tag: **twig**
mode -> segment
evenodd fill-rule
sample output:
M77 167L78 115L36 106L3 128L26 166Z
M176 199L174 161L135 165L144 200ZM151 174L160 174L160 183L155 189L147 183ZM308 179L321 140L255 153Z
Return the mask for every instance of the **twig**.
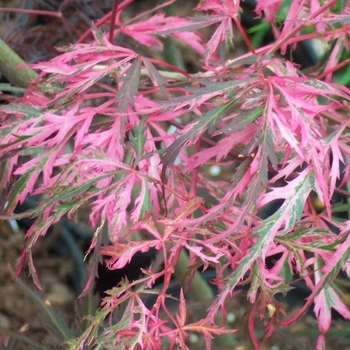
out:
M27 64L0 38L0 73L4 75L12 84L18 87L27 88L33 80L34 80L38 77L37 73L33 70L29 68L24 67ZM19 65L23 67L19 68Z

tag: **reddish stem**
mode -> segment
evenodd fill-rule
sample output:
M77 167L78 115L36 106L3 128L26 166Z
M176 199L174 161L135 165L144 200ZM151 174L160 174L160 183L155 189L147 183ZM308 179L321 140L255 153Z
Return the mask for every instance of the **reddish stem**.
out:
M255 349L259 349L260 348L258 342L258 341L255 335L254 316L257 308L257 304L255 303L252 308L248 318L248 327L250 338L252 342L254 345Z
M112 11L111 11L108 13L96 22L95 25L98 28L108 21L112 16ZM90 28L78 39L77 43L81 43L85 41L89 36L92 32L92 28ZM124 0L118 7L118 11L116 12L121 12L124 8L132 2L135 0Z
M319 113L321 117L330 121L336 124L340 124L339 125L344 122L345 118L344 120L339 118L332 114L326 111L324 111ZM350 125L348 125L347 124L346 129L350 130Z
M242 28L241 24L238 19L237 16L234 16L233 19L243 38L249 49L252 53L253 54L255 54L255 51L250 42L249 39L246 34L244 29Z
M42 10L23 9L5 8L0 7L0 12L4 12L21 13L29 14L34 15L39 15L56 17L60 18L63 16L61 12L46 11Z
M109 38L109 42L112 43L113 43L114 29L116 17L118 9L119 2L118 0L114 0L113 5L111 17L110 27Z
M105 23L111 18L112 14L112 12L109 12L95 23L95 26L98 28ZM77 43L81 43L85 41L89 36L92 32L92 28L89 28L77 41Z
M208 137L201 136L200 138L201 142L202 142L207 145L212 147L216 145L217 144L216 142L212 140L207 138ZM246 159L248 157L242 157L239 153L234 151L235 150L232 150L228 152L228 156L229 155L233 158L238 159L238 158L242 160ZM169 120L168 122L173 125L180 129L183 129L184 127L183 125L178 122L174 120Z
M154 89L153 89L142 91L139 92L140 95L147 95L157 93L161 92L160 91L160 89L158 88ZM183 89L179 88L167 88L167 91L172 92L181 92L179 93L183 92Z
M344 196L350 197L350 192L342 189L341 188L337 188L336 190L335 188L335 192L340 194Z
M288 34L279 40L277 40L275 44L272 47L267 53L268 54L272 54L274 53L285 43L297 33L303 29L306 25L306 23L302 23L297 26ZM310 20L316 17L334 4L336 0L329 0L331 1L327 2L316 11L310 15L308 19Z
M291 38L289 42L289 44L292 44L320 37L320 34L316 32L311 32L313 33L308 33L300 35L297 37ZM335 32L336 32L340 35L343 33L347 33L349 25L342 27L335 29L328 30L324 33L322 35L323 37L327 37L330 33L332 36L332 38L336 38L335 36Z
M179 198L185 201L187 201L190 199L177 192L173 189L159 180L155 178L152 178L152 181L160 186L165 187L163 188L167 190Z
M173 65L166 62L155 59L148 58L148 60L152 62L153 63L170 68L182 74L186 77L190 79L192 78L190 74L179 68L178 67Z
M316 77L317 79L321 79L329 74L330 74L346 65L349 63L350 63L350 58L349 58L344 61L329 69Z

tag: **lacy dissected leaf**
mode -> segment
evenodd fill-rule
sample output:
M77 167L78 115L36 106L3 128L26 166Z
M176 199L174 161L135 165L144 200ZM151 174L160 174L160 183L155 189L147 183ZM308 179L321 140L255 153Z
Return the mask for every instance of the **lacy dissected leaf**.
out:
M283 278L270 269L265 268L265 265L258 258L254 263L251 270L250 283L250 287L247 295L251 303L255 303L257 302L256 298L258 294L258 291L261 287L261 294L259 294L259 299L264 298L273 300L273 295L277 293L285 293L293 288L287 284L289 283Z
M163 49L163 43L155 36L157 35L162 37L171 36L181 39L199 52L204 52L203 46L201 43L201 38L198 34L194 32L195 30L209 25L202 22L195 25L188 19L175 16L167 16L163 13L157 13L146 20L124 25L121 31L142 44L147 46L159 49Z
M321 277L317 278L317 282L303 307L293 316L284 321L280 322L281 325L287 325L296 321L300 316L304 314L318 295L323 292L317 299L317 305L315 311L319 317L319 326L321 330L325 329L326 331L329 324L329 316L326 315L332 307L337 309L346 318L350 318L350 313L348 309L342 302L337 303L337 293L333 290L332 283L334 279L338 274L341 268L344 268L350 256L350 236L348 232L349 230L349 220L341 233L341 235L346 238L342 243L338 245L336 251L329 257L327 262L323 266L321 270ZM322 315L326 318L321 318ZM321 304L325 302L327 304Z
M112 257L106 262L108 269L120 269L130 262L134 255L138 252L147 252L151 248L160 249L160 242L157 240L147 240L143 241L130 241L126 243L115 243L109 246L104 246L99 249L99 254Z
M0 136L2 140L0 147L0 158L5 157L7 153L11 151L18 152L23 151L26 144L40 132L38 130L35 134L25 133L31 126L42 125L44 112L40 109L22 104L10 104L8 105L0 106L0 112L3 112L2 122L0 126ZM20 119L21 123L18 123Z
M236 330L232 329L227 329L223 327L219 327L215 325L212 325L210 320L209 318L205 318L200 320L199 321L188 324L182 327L182 330L186 331L190 331L197 332L203 334L207 336L211 336L214 334L218 335L222 334L226 334L236 332Z
M98 213L97 209L98 207L102 208L103 217L107 216L109 223L109 236L111 241L114 242L118 240L118 237L122 227L126 227L129 218L129 214L126 210L131 202L132 198L131 199L133 189L135 185L136 177L134 174L130 174L114 184L112 190L102 196L100 200L96 201L94 207L94 213Z
M282 206L272 215L261 222L256 230L254 230L254 236L258 238L239 263L237 268L228 278L224 288L220 294L218 299L218 303L211 308L213 313L223 302L227 296L251 268L258 257L265 261L266 252L274 241L274 237L278 234L279 236L287 234L292 230L296 221L300 220L304 206L310 192L313 190L314 184L313 172L308 167L295 179L291 181L288 185L284 187L282 192L280 187L277 192L276 188L272 192L265 194L259 202L261 204L279 198L284 199Z
M18 104L14 103L12 104L4 105L0 106L0 111L1 111L7 114L17 114L25 116L22 120L25 121L32 119L40 118L42 116L43 112L42 110L35 107L22 104Z
M260 17L263 11L268 22L272 21L275 17L280 5L282 1L283 0L257 0L256 2L257 4L255 8L255 11Z
M236 1L232 2L229 0L200 0L199 4L198 5L195 9L195 10L202 11L213 11L213 13L218 14L223 14L233 16L237 15L237 11L238 11L240 5L240 1Z
M124 311L118 321L109 326L104 325L100 331L96 341L101 347L105 347L106 338L109 344L113 344L113 349L124 349L137 347L137 343L142 348L159 348L158 340L152 335L152 325L157 322L159 331L163 330L162 324L150 311L145 305L140 295L143 294L157 294L157 292L146 290L143 285L131 291L131 284L126 280L122 280L118 287L116 287L106 292L107 296L103 299L102 304L106 310L112 313L115 309L121 305ZM153 346L149 347L150 342Z
M123 26L122 31L125 34L131 37L136 41L137 41L143 45L161 50L163 49L163 44L159 39L155 37L156 31L163 27L167 22L171 20L170 17L165 17L165 13L158 13L147 19L143 21L140 21L136 23L127 24Z
M300 77L280 76L288 73L297 74L289 65L282 68L280 64L272 62L276 75L267 77L270 83L270 93L268 101L268 105L267 114L272 125L276 125L279 135L275 129L274 134L275 142L282 142L277 140L280 136L288 143L289 147L296 152L302 161L313 165L316 182L316 187L317 193L322 203L326 206L328 211L330 211L329 202L331 194L326 180L329 175L329 161L322 137L322 131L316 121L318 114L326 110L334 110L341 107L338 101L333 99L332 94L346 99L350 98L344 89L336 88L334 85L313 79L305 79ZM281 98L276 98L277 91L279 91ZM297 162L297 156L290 160ZM323 99L324 103L319 103L319 98ZM334 174L332 180L334 184Z
M4 154L0 159L5 160L9 158L9 154L13 155L20 152L23 153L22 151L24 150L23 146L24 142L28 140L33 136L20 136L12 135L16 137L16 141L10 142L0 146L0 152L3 152ZM4 134L9 134L6 132L4 132ZM17 147L20 146L21 148Z
M215 158L215 161L219 163L221 159L226 158L236 146L242 145L245 142L253 137L257 131L257 125L250 124L240 131L235 132L220 139L216 144L209 148L203 148L201 151L197 152L190 157L186 170L190 171L207 162L212 158ZM240 174L236 176L235 175L234 179L241 179L244 174ZM239 156L240 152L236 154Z
M221 216L224 213L230 213L236 218L241 212L241 208L237 205L233 205L234 201L242 192L243 188L246 188L247 184L244 180L244 175L248 172L252 159L249 157L242 162L237 168L232 180L231 187L224 191L222 197L219 201L214 201L214 203L210 203L206 202L206 205L210 204L210 209L203 215L197 218L194 218L183 220L183 225L191 226L197 224L204 224L209 221ZM220 241L222 238L227 237L230 233L219 225L221 227L220 231L224 231L219 233L216 232L214 236L206 240L206 243L211 243ZM248 182L250 181L250 177L246 177ZM219 219L220 224L222 219ZM226 215L230 216L230 214Z
M97 70L93 71L91 66L89 74L86 72L80 72L73 78L69 79L65 79L65 87L61 89L61 92L56 94L54 99L51 101L52 105L68 101L71 97L80 92L84 92L103 78L112 74L118 69L119 69L122 63L121 62L117 62L110 65L106 65L104 68ZM126 63L135 57L128 57L123 63ZM107 60L107 57L104 58Z
M266 116L263 116L262 121L255 135L242 152L243 155L249 155L253 159L247 172L240 178L238 178L238 183L233 182L231 187L235 192L233 199L244 194L244 201L241 207L241 210L233 225L226 231L226 234L231 233L239 227L240 227L249 211L252 211L256 204L259 193L261 193L262 188L266 188L268 180L268 162L270 159L273 168L277 168L277 159L275 154L274 147L270 125Z
M163 239L168 239L172 233L176 231L178 229L184 227L182 223L184 219L192 215L203 203L203 199L200 197L194 197L190 199L189 199L185 205L185 206L180 208L180 212L179 212L174 220L168 219L166 219L158 220L158 223L164 225Z
M10 192L7 198L8 204L6 208L5 215L12 213L18 202L23 203L27 195L32 193L41 172L50 157L50 152L49 152L37 158L37 164L31 169L22 174L12 187Z
M333 12L323 12L321 16L317 16L317 19L301 18L300 18L294 21L297 23L318 24L326 24L330 26L332 26L336 24L346 25L350 23L350 6L349 4L345 4L342 6L345 6L342 11L342 12L338 14Z
M123 74L124 70L128 68L128 63L134 59L139 60L138 56L131 50L110 44L104 36L102 44L74 45L66 50L66 52L54 58L48 62L43 62L33 65L33 69L38 69L47 74L51 74L45 81L45 89L54 94L54 98L45 103L61 108L63 103L70 103L72 96L81 92L85 92L103 78L115 74L118 70ZM56 71L57 67L68 67L63 70ZM106 65L98 65L104 63Z
M171 4L175 1L171 0L158 5L143 13L144 16L136 16L137 22L135 19L131 19L121 26L121 32L131 37L140 43L147 46L159 49L163 49L163 43L155 36L157 35L162 37L171 36L181 39L199 52L204 52L203 46L201 43L201 37L194 30L210 25L209 20L193 25L191 18L184 18L176 16L166 16L165 13L159 12L152 16L148 16L153 12L157 11ZM140 18L145 17L146 14L148 18L144 20L140 20Z
M228 17L230 18L222 18L218 27L212 36L210 40L207 45L207 48L204 54L205 62L207 65L209 61L209 60L214 54L220 43L227 42L227 43L232 42L233 36L232 18Z
M207 44L207 48L204 54L205 63L207 64L220 43L225 42L232 42L233 36L234 30L233 32L232 19L236 18L238 14L240 6L240 1L227 1L210 0L206 1L200 1L199 5L195 9L200 11L207 10L213 11L209 18L213 16L214 18L220 16L219 24L216 29L211 38Z
M64 187L63 186L58 188L52 194L47 202L47 203L51 203L63 201L69 201L78 197L82 194L93 193L99 191L93 186L98 182L111 175L107 174L107 175L103 175L89 180L79 185L71 185Z
M175 97L168 101L164 102L160 101L160 107L166 110L170 109L176 111L185 107L193 108L201 105L205 102L216 97L222 101L227 101L222 96L227 93L228 97L235 98L235 92L237 92L239 88L250 89L248 83L252 83L253 86L256 81L256 77L253 76L243 77L236 79L234 74L227 75L228 81L223 82L213 81L208 82L208 79L199 78L195 79L195 86L185 86L181 88L186 94L185 96ZM203 85L198 87L197 84Z
M178 341L181 345L185 346L184 339L188 337L188 332L194 332L202 334L207 338L212 339L214 334L218 335L222 334L226 334L235 332L237 330L230 330L223 327L219 327L212 323L212 321L208 318L204 318L192 323L186 324L186 317L187 309L186 302L183 291L181 288L178 312L176 315L176 328L174 332L179 339Z
M342 56L344 48L344 38L340 37L336 42L331 53L329 57L329 59L324 69L325 72L329 71L332 67L336 66L342 58ZM332 77L332 73L331 73L326 76L326 82L330 84Z
M234 120L230 122L221 128L217 130L215 134L222 134L220 133L230 134L243 129L248 125L256 120L262 113L264 109L263 105L258 107L254 108L250 110L244 110L239 112L233 119Z
M340 291L338 291L334 283L329 283L324 286L318 295L314 298L314 311L316 316L319 321L318 323L320 332L324 333L329 330L331 324L332 316L331 314L332 308L334 309L341 315L346 319L350 320L350 312L340 296ZM316 271L316 275L321 275L320 271Z
M225 115L225 113L229 110L233 103L233 100L225 104L214 108L200 117L199 121L188 131L184 134L179 137L172 145L167 148L166 154L163 158L162 180L166 178L165 177L166 169L171 165L172 165L182 149L186 146L188 146L196 142L199 137L207 130L211 133L213 133L217 125L220 121Z
M329 172L330 178L330 182L329 191L332 196L336 187L336 183L340 178L340 169L341 163L345 163L344 157L343 157L341 149L342 142L340 140L341 136L345 129L349 124L350 120L348 119L337 128L333 133L328 136L324 138L324 140L327 146L326 148L330 149L332 153L332 161L330 173ZM334 212L333 207L332 210Z
M145 213L150 209L150 193L147 182L146 182L144 178L141 178L141 190L139 196L136 198L135 203L134 209L132 211L130 215L130 220L134 223L135 223L144 217Z
M171 34L176 33L188 32L200 29L219 22L222 20L223 16L217 15L213 15L209 16L195 16L188 19L183 18L175 17L176 21L173 24L169 22L168 26L164 26L156 30L156 34L163 35L167 35Z
M63 216L70 212L74 212L89 199L88 192L85 198L78 198L70 202L62 204L56 204L53 211L53 205L49 203L44 202L32 210L17 216L20 217L18 218L32 216L37 218L27 232L25 238L25 247L22 253L17 267L16 276L19 276L25 262L27 259L30 274L36 287L42 290L42 287L39 281L34 264L32 254L32 249L39 237L44 236L51 226L58 222ZM12 218L16 216L12 214Z
M143 155L145 143L146 141L146 133L145 135L146 128L144 127L145 119L146 118L142 118L139 124L140 125L134 125L132 132L130 132L129 137L131 143L135 151L136 155L136 158L135 163L136 165Z
M316 227L306 227L302 226L291 233L285 236L276 238L276 241L289 248L292 248L294 244L302 249L306 251L312 251L316 249L322 251L323 249L325 253L329 252L333 252L335 247L340 243L342 243L343 239L337 238L339 237L328 229ZM309 244L303 244L306 240ZM293 250L293 254L297 253Z
M166 81L163 77L158 71L155 67L147 58L143 57L142 56L142 61L145 67L148 72L150 79L151 79L154 86L158 87L161 94L163 98L169 98L170 94L165 87L166 85Z
M219 263L220 259L224 254L217 249L212 245L206 244L204 244L205 248L207 248L208 252L204 251L203 247L197 246L191 246L187 244L185 244L186 249L190 252L191 255L194 255L198 257L202 264L203 263L205 267L207 267L209 263ZM216 255L213 255L213 251L214 253Z
M129 105L133 107L134 105L134 98L138 92L139 81L140 77L141 64L141 60L138 56L128 69L119 80L119 82L124 82L118 93L116 97L116 101L119 101L118 112L123 113L127 112Z

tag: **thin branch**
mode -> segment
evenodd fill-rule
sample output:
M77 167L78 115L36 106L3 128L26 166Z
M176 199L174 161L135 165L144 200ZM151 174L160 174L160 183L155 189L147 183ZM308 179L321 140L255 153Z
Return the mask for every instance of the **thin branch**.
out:
M94 24L98 28L108 21L112 16L112 11L111 11L108 13ZM92 28L89 28L77 41L77 43L81 43L85 41L91 34L92 32ZM120 11L133 1L135 0L125 0L118 8L119 12Z
M207 145L212 147L216 145L218 143L206 137L202 136L200 138L201 142ZM232 158L244 160L246 158L242 158L242 156L237 152L233 150L232 150L228 152L228 155L232 157ZM182 124L174 120L169 120L168 122L172 125L173 125L180 129L183 129L184 127Z
M291 38L296 34L307 26L307 23L302 23L298 25L286 35L284 36L273 45L267 53L268 54L272 54L279 50L283 44L284 44ZM332 0L327 2L316 11L309 16L309 20L313 19L323 12L325 11L334 4L336 0Z
M235 17L234 15L233 19L244 40L246 44L251 52L251 53L255 55L256 53L250 42L248 37L247 37L246 33L236 15Z
M0 12L20 13L35 15L50 16L59 18L63 17L63 14L61 12L47 11L42 10L24 9L6 8L0 7Z
M328 112L324 111L319 113L323 118L328 120L334 123L339 125L345 121L340 119ZM347 124L346 129L350 130L350 125L348 125Z
M198 177L199 167L196 167L192 172L191 186L190 191L190 197L194 197L197 195ZM195 145L195 151L196 153L200 152L201 144L200 140L197 140L196 144Z
M114 35L114 29L116 17L118 9L119 2L118 0L114 0L113 5L111 17L110 27L109 38L109 42L112 43L113 43Z
M344 61L329 69L316 77L316 79L321 79L337 70L350 63L350 58L349 58Z
M4 75L11 83L18 87L27 88L33 80L34 81L38 76L34 70L24 67L27 63L16 53L0 38L0 73ZM17 66L23 66L20 68Z
M346 190L340 189L342 188L338 188L334 190L335 192L346 197L350 197L350 192Z

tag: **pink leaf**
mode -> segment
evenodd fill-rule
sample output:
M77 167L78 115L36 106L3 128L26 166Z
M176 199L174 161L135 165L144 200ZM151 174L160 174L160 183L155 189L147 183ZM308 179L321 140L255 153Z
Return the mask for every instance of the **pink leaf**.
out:
M255 8L255 12L260 16L262 15L262 11L264 11L265 17L268 22L272 21L275 17L278 9L282 1L283 0L257 0L257 4Z
M331 313L331 309L333 308L337 311L346 319L350 319L350 312L347 307L339 296L334 289L330 285L326 285L315 298L314 302L315 304L314 310L318 320L318 324L320 332L324 333L329 330L332 318Z
M107 267L112 270L116 269L120 269L130 262L134 255L138 252L147 252L151 248L160 249L161 245L158 240L152 240L148 241L130 241L126 243L115 243L112 245L104 246L99 249L99 254L101 255L110 256L111 258L106 261Z

